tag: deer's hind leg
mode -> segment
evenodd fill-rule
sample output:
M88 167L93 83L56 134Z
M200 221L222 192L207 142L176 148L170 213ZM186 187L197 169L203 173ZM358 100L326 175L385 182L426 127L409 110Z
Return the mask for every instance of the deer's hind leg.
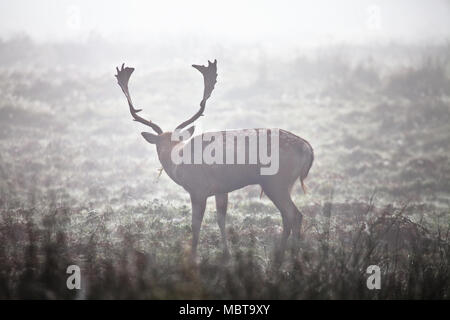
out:
M223 244L223 248L224 258L227 259L230 257L230 253L228 248L226 230L226 217L228 201L228 193L223 193L225 194L218 194L215 196L217 215L217 220L220 231Z
M281 237L279 248L277 250L276 255L276 259L279 263L283 260L284 254L289 236L292 232L296 241L300 238L300 232L302 221L302 215L295 205L291 198L290 193L291 186L267 183L262 185L264 192L279 210L282 216L283 230Z

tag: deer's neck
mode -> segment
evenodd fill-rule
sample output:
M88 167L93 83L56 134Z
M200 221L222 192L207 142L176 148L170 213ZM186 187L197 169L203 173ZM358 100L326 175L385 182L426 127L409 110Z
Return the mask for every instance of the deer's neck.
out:
M177 166L178 165L174 164L171 158L172 149L176 146L174 145L170 145L168 146L158 146L157 148L158 158L164 169L171 179L178 183L175 173Z

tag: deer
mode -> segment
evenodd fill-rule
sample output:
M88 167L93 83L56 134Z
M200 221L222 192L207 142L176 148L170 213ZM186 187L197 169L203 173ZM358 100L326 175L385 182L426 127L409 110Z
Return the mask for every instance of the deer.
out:
M314 161L314 154L313 149L308 141L292 133L282 129L253 129L227 130L210 133L223 146L223 155L216 151L218 157L225 157L225 152L236 153L244 147L245 163L222 163L218 161L210 163L203 162L195 163L187 163L174 161L174 154L186 154L188 159L197 138L204 137L207 133L192 138L196 126L186 127L195 122L204 113L207 101L214 89L217 79L217 59L212 62L208 60L208 65L191 65L203 74L204 86L203 97L200 103L200 108L194 115L177 126L174 131L164 131L155 122L143 118L139 114L142 110L134 107L128 88L129 79L135 69L122 65L120 69L116 67L117 73L115 77L127 100L130 112L133 120L151 128L153 132L141 132L142 137L149 143L156 145L157 154L163 170L176 183L182 187L189 193L192 207L192 240L190 256L195 262L200 231L205 211L207 199L211 196L215 197L217 220L221 235L221 241L223 248L223 256L227 259L231 256L227 242L226 219L228 203L228 193L250 185L261 185L261 197L264 193L281 213L283 227L280 241L275 250L277 259L281 261L291 232L296 239L300 239L303 216L291 198L291 191L295 182L299 179L303 190L306 194L304 182ZM259 142L264 134L278 139L278 150L269 144L268 149L271 153L278 152L278 170L270 174L261 174L263 165L260 160L251 163L247 160L253 157L249 150L250 141L249 136L253 135ZM212 142L201 138L200 148L203 152ZM244 137L245 143L239 146L235 144L235 140ZM230 135L234 139L227 139Z

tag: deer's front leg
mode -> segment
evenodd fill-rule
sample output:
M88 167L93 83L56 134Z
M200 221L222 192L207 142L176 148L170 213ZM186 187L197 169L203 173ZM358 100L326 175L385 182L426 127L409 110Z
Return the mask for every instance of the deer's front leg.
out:
M217 221L220 229L224 250L224 258L227 259L231 256L230 255L227 243L226 228L226 217L228 201L228 194L226 193L224 194L219 194L215 196L216 201L217 217Z
M192 195L191 194L192 212L192 249L191 256L194 261L197 253L197 248L199 237L200 230L205 210L206 204L206 197L200 197Z

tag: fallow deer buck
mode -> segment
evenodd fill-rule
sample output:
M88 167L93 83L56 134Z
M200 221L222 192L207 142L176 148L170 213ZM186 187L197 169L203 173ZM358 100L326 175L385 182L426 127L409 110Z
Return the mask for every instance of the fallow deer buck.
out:
M242 188L248 185L259 184L264 192L281 212L283 227L279 250L276 256L281 259L289 236L292 230L295 237L299 238L302 221L302 215L292 200L290 194L294 182L299 179L304 190L303 182L307 175L312 165L314 157L311 145L305 140L285 130L274 129L234 130L206 133L188 140L194 132L194 125L187 129L181 130L203 115L206 103L214 88L217 78L217 60L212 63L208 60L208 66L192 65L204 76L204 91L198 112L189 119L177 126L174 132L164 132L157 124L138 115L141 109L135 109L128 89L128 82L134 68L125 67L117 68L116 78L128 102L130 112L134 120L150 127L156 134L143 132L142 136L150 143L156 145L158 156L163 168L170 178L185 189L190 195L192 206L192 258L195 258L201 225L204 215L207 198L215 195L218 225L220 229L224 250L224 256L229 257L226 233L225 222L229 192ZM251 136L261 143L263 134L278 138L277 150L269 144L268 148L272 154L278 152L278 170L269 174L262 174L261 169L264 167L259 158L255 163L255 155L249 153ZM219 161L213 162L185 162L179 163L172 158L175 153L191 155L193 146L195 158L195 140L200 137L201 141L200 147L202 152L212 143L211 135L223 149L223 154L217 148L214 152L219 157ZM236 157L243 147L246 162L237 164L222 161L227 153L231 154L230 158ZM244 138L245 143L238 146L234 141ZM211 137L205 140L205 136Z

